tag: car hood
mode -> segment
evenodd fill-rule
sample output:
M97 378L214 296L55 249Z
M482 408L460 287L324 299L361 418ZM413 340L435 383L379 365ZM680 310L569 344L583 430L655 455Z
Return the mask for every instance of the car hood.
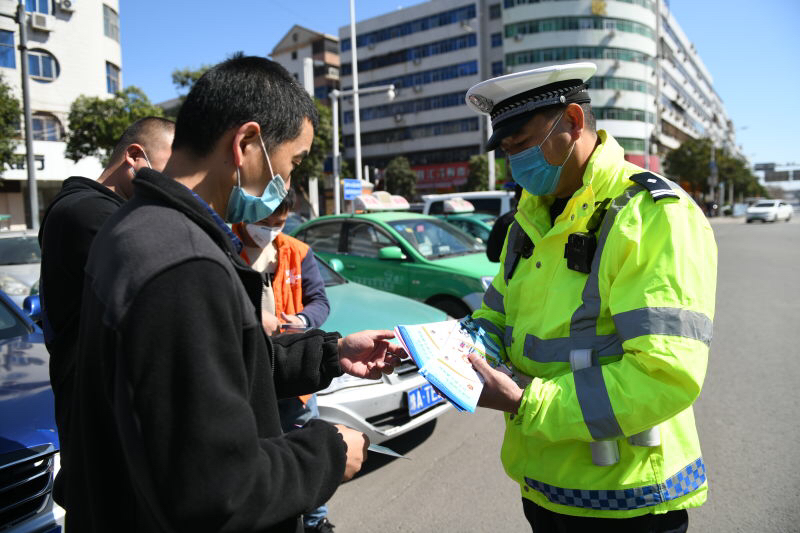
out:
M54 401L49 379L49 354L44 345L41 332L37 330L31 334L0 341L0 455L26 448L50 444L59 447L54 412Z
M464 274L464 275L471 276L476 278L484 276L493 276L497 274L498 269L498 265L489 261L484 251L457 256L429 260L438 267L452 269Z
M438 309L405 297L371 288L354 282L350 282L325 288L330 302L331 313L321 328L327 331L336 331L344 336L364 329L391 329L400 324L416 324L446 320L446 314Z

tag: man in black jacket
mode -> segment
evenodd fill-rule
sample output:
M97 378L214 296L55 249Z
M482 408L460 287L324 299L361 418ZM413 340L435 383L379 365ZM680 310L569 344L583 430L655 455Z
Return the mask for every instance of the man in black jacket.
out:
M85 266L92 241L102 225L132 194L132 182L135 172L148 166L162 171L170 155L174 132L174 122L158 117L146 117L135 122L124 132L112 153L108 164L97 181L75 175L65 180L62 189L47 208L39 234L39 241L42 251L40 286L46 346L50 354L50 377L55 399L56 422L63 443L70 409L72 376L74 372L74 353L77 340Z
M70 422L65 491L68 528L78 531L301 531L300 514L329 499L342 480L353 476L363 463L368 442L362 433L316 420L287 435L281 433L276 398L301 395L323 388L342 372L375 379L398 363L401 350L388 345L392 332L363 332L340 339L338 335L319 331L267 338L260 320L261 277L238 257L238 243L221 217L231 222L259 220L281 202L291 171L310 150L316 116L313 102L282 67L264 58L236 57L212 68L194 84L178 115L172 155L163 173L142 168L134 181L134 196L108 220L93 242L86 270L77 359L75 393Z

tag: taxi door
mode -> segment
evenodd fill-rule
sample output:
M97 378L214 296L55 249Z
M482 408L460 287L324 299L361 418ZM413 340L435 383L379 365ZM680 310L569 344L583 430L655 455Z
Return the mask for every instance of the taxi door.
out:
M407 296L409 289L409 277L407 260L395 259L381 259L379 255L382 248L393 246L403 248L393 237L373 223L362 221L351 221L344 227L344 253L338 256L345 267L342 273L347 279L381 290Z

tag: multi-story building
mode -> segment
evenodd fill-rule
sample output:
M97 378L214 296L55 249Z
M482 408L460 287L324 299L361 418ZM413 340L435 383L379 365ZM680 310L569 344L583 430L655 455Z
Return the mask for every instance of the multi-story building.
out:
M800 165L794 164L795 163L782 165L771 163L760 163L754 165L754 173L757 177L761 185L765 187L774 187L783 189L786 197L793 197L800 201Z
M74 174L94 178L99 176L102 166L96 158L85 158L76 163L66 158L64 136L68 126L67 119L71 103L80 95L107 96L122 88L119 6L119 0L26 0L30 102L33 120L33 142L39 198L40 215L60 188L62 180ZM25 225L27 174L25 159L24 126L15 152L20 153L18 162L4 168L0 182L0 214L11 214L11 226ZM2 16L0 20L0 74L22 103L19 42L19 27L13 19ZM0 13L14 16L17 1L1 0Z
M380 95L361 98L361 128L363 163L383 167L394 155L405 155L420 174L420 188L432 187L444 189L460 185L465 180L467 159L479 151L486 138L486 124L464 106L463 95L472 84L491 77L565 62L592 61L599 67L589 84L598 127L609 131L623 146L630 161L659 172L662 155L688 138L710 137L733 153L740 153L734 139L735 130L713 85L711 75L663 0L502 0L434 0L357 23L359 88L390 82L402 88L394 102L385 102ZM342 86L352 87L351 46L348 26L340 29L342 56ZM343 117L347 156L353 158L353 109L345 103Z
M394 156L406 156L419 176L418 189L425 190L453 188L466 183L468 157L480 153L487 125L486 120L469 110L464 101L466 90L472 85L493 75L490 65L502 60L502 22L500 5L480 0L435 0L357 23L356 29L359 89L394 83L396 98L389 102L383 93L360 96L361 147L363 164L383 169ZM348 26L340 29L343 90L352 88L352 46ZM351 100L342 104L346 157L353 158L354 115Z
M334 36L316 32L296 24L278 43L273 49L270 55L272 59L284 66L300 83L304 83L304 60L310 57L313 61L314 95L318 99L329 105L329 93L339 87L340 66L339 53L339 39Z

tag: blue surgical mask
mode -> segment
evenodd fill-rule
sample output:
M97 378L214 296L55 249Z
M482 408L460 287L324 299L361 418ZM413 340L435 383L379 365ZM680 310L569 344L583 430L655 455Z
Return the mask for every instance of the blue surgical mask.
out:
M270 216L281 203L287 194L285 183L281 176L273 173L269 157L263 141L259 135L262 147L272 179L268 184L260 197L253 196L245 191L241 186L240 169L236 166L237 180L237 185L233 187L229 198L226 216L226 221L230 223L244 222L249 223L257 222Z
M531 194L536 196L549 195L555 192L564 165L571 155L575 145L573 144L563 162L559 165L551 165L545 158L542 152L541 147L556 127L563 116L562 114L539 145L531 147L509 157L511 165L513 180Z

